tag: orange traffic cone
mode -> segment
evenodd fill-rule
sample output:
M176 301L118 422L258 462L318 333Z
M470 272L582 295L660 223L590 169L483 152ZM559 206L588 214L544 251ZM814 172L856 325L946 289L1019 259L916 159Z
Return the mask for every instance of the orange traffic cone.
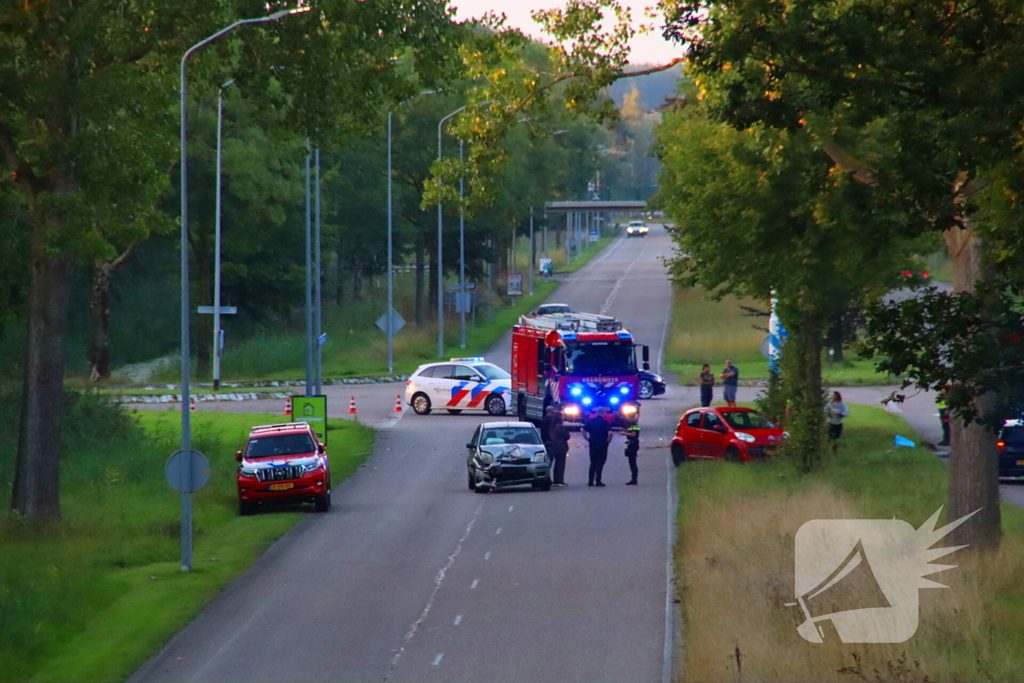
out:
M286 402L284 410L284 415L288 415L288 416L292 415L292 397L286 397Z
M396 404L393 412L398 413L402 413L403 411L401 399L401 395L396 395Z
M355 397L351 395L350 399L350 403L348 411L348 414L356 414L357 412Z
M196 399L193 395L190 398L190 411L195 413L196 409Z

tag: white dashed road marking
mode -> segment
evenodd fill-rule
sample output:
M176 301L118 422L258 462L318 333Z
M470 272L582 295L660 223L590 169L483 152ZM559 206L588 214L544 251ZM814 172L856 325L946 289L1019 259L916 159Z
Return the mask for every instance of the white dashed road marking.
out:
M475 579L472 583L470 588L473 589L477 588L479 581L478 579Z
M434 659L432 663L432 666L438 666L440 663L443 657L443 653L439 653Z
M455 617L454 624L455 626L459 626L461 624L463 617L464 616L460 614Z

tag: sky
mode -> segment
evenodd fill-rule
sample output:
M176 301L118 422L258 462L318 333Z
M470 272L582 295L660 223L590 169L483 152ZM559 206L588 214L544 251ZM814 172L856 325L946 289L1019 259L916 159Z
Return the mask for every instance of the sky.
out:
M518 28L531 37L543 39L538 26L530 17L531 12L538 9L548 9L561 6L565 3L555 0L451 0L451 5L457 9L457 19L461 20L480 17L488 11L503 12L507 15L509 25ZM664 63L683 54L680 46L666 41L656 32L635 37L631 45L630 63ZM644 7L653 4L653 0L622 0L622 4L630 8L634 25L638 26L642 23L651 24L651 20L645 18Z

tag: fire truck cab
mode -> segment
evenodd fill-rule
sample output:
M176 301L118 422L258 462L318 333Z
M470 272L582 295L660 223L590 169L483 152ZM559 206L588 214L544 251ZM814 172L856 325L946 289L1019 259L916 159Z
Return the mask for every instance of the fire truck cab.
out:
M635 344L631 333L615 317L586 313L572 313L559 315L521 316L518 324L513 327L511 367L513 405L520 420L540 422L548 405L560 409L567 424L581 424L593 408L605 408L605 418L615 427L625 428L639 421L637 349L641 351L643 369L649 369L649 350L647 346Z

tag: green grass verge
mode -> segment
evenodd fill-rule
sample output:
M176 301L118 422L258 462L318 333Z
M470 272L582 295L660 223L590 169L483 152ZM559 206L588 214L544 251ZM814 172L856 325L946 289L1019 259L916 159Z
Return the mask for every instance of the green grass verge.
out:
M673 311L670 332L665 355L667 369L677 375L679 384L695 384L703 363L709 363L716 375L722 371L725 358L731 358L740 371L740 380L767 380L769 373L768 363L761 354L761 343L766 335L767 317L751 317L740 306L764 309L764 302L728 297L716 302L699 288L676 288L674 292ZM850 359L840 363L830 363L825 355L822 368L824 384L830 386L884 385L898 383L894 377L875 371L873 362L853 356L853 352L849 352Z
M827 455L819 471L803 476L787 460L741 465L718 462L690 462L677 469L680 498L676 557L678 586L683 599L685 656L681 681L740 681L735 652L741 652L742 680L1016 681L1024 667L1024 584L1019 578L1024 568L1024 510L1003 504L1004 545L996 555L976 556L965 550L940 561L959 566L930 578L951 587L947 590L921 590L921 620L917 634L904 644L809 644L795 632L802 619L798 609L784 606L793 600L793 538L799 526L808 520L830 518L901 519L918 528L947 500L948 469L926 448L894 448L893 436L912 432L903 420L878 408L852 405L838 455ZM859 667L861 672L838 673L842 667Z
M192 386L192 394L205 394L264 393L268 394L292 391L299 391L301 387L256 387L222 388L216 391L209 387L198 387ZM161 389L102 388L91 390L99 395L121 396L128 395L132 396L176 394L178 389Z
M324 318L328 339L323 348L323 376L329 378L387 375L386 356L386 338L374 324L385 308L380 290L366 300L339 307L325 302ZM304 331L277 331L258 335L227 347L223 361L224 380L273 380L294 379L304 376ZM459 349L459 318L453 315L446 318L445 327L446 356L481 355L504 335L518 316L533 309L557 288L561 278L548 280L536 275L534 282L534 296L496 298L492 321L488 321L484 309L478 310L475 325L469 315L467 322L467 349ZM437 328L434 322L417 328L412 322L410 293L413 286L411 273L400 273L396 280L396 307L409 322L394 338L394 373L408 374L421 364L437 360ZM564 250L552 250L556 273L566 274L578 271L617 237L609 236L601 239L569 264L565 264ZM175 362L156 375L152 382L177 382L180 376L179 366ZM518 252L522 268L526 267L528 240L523 240Z
M206 454L213 466L209 485L194 497L194 569L184 574L179 568L180 496L169 489L163 475L163 462L177 447L179 416L177 412L140 412L133 420L110 406L95 405L87 408L97 425L72 436L62 471L63 521L47 530L24 529L13 518L3 521L0 534L0 681L104 681L124 679L202 609L224 585L246 569L269 545L305 517L306 512L272 512L244 518L237 516L233 456L254 424L273 422L273 416L203 413L193 415L195 446ZM354 472L372 449L373 431L356 423L337 421L330 432L329 449L335 483ZM12 462L0 459L0 479L9 477Z

